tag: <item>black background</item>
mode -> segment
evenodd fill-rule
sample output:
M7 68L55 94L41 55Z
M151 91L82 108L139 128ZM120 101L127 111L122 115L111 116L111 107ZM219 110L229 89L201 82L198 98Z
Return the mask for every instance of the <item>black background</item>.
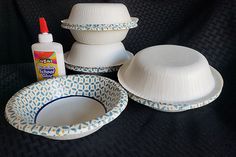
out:
M109 0L103 1L49 0L6 0L0 2L0 65L0 88L1 92L0 99L0 156L141 156L232 156L236 156L236 103L236 91L235 93L236 82L236 0L138 0L116 1ZM165 113L157 111L141 105L130 100L127 109L123 112L119 118L92 135L81 139L70 141L57 141L49 140L45 138L27 134L16 130L7 123L4 118L4 110L7 100L17 91L21 88L35 81L33 64L24 62L32 62L31 44L37 42L38 26L38 17L44 16L48 22L49 28L51 32L54 36L54 40L63 44L64 51L68 51L74 41L69 31L60 27L60 20L68 18L71 7L78 2L123 2L128 8L131 16L139 17L139 27L130 30L124 42L126 49L134 53L146 47L161 44L177 44L187 46L196 49L206 56L210 64L218 70L222 75L224 79L224 87L221 96L214 102L204 107L190 111L179 113ZM115 73L110 75L115 78Z

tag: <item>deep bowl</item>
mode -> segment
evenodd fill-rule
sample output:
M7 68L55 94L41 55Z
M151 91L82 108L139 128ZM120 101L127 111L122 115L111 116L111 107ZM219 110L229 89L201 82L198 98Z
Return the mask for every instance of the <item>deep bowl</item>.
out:
M68 19L68 23L77 24L81 24L79 25L86 24L104 24L121 23L130 22L131 20L131 18L127 8L124 4L118 3L79 3L73 6Z
M76 41L87 44L107 44L121 41L125 38L127 34L129 29L137 27L138 18L130 17L127 7L123 4L117 3L78 3L72 7L72 9L69 18L61 21L62 23L62 27L70 30L72 34Z
M124 45L120 42L111 44L101 45L88 45L75 42L72 47L70 51L65 56L65 62L68 64L84 67L109 67L121 65L131 59L132 57L130 53L126 51Z
M120 69L118 73L118 78L123 87L127 89L131 94L146 100L168 104L189 104L198 102L201 103L211 95L217 94L221 91L223 84L223 80L219 73L213 68L209 64L205 57L200 53L193 49L181 46L171 45L161 45L147 48L137 53L130 62L123 65Z
M8 122L14 127L22 131L33 134L44 136L48 138L60 140L74 139L86 136L96 131L118 117L125 108L128 100L126 91L117 83L110 79L104 77L92 75L70 75L46 80L35 83L24 88L15 94L8 102L5 109L5 115Z

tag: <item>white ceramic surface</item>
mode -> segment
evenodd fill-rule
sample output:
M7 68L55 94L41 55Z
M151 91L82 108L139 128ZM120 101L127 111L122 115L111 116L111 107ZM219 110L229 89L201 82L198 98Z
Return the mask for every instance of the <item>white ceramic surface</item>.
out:
M131 59L131 57L130 53L126 51L124 45L120 42L111 44L101 45L88 45L75 42L72 47L69 53L68 51L66 56L65 54L65 61L66 63L78 66L85 67L109 67L114 66L121 65Z
M76 41L81 43L88 44L107 44L119 42L125 39L126 36L129 30L128 29L124 30L120 30L102 31L83 31L70 29L70 31L72 34L72 35Z
M75 24L82 24L80 25L87 24L104 24L121 23L130 22L131 20L131 18L127 8L124 4L118 3L79 3L73 6L68 19L68 23Z
M161 45L147 48L137 53L129 63L123 65L120 69L118 73L118 78L123 87L127 89L131 93L141 98L154 102L158 102L170 104L176 103L181 104L195 102L195 103L204 98L208 95L213 92L216 86L220 86L220 92L223 85L223 80L219 74L221 81L217 81L221 85L217 85L211 69L205 57L201 54L195 50L186 47L173 45Z
M96 131L118 117L125 108L128 101L128 97L126 91L116 82L110 79L104 77L92 75L70 75L46 80L35 83L24 88L11 97L6 106L5 111L5 115L8 122L14 127L20 130L33 134L42 136L53 139L61 140L74 139L86 136Z

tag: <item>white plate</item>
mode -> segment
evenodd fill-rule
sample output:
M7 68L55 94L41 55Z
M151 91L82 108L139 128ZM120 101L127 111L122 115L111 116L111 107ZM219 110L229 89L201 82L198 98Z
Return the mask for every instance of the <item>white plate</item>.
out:
M119 84L112 80L104 77L92 75L71 75L69 76L59 77L38 82L28 86L16 93L8 102L5 109L5 115L8 122L14 127L22 131L37 135L44 136L48 138L60 140L74 139L86 136L96 131L118 117L127 105L128 97L126 92Z

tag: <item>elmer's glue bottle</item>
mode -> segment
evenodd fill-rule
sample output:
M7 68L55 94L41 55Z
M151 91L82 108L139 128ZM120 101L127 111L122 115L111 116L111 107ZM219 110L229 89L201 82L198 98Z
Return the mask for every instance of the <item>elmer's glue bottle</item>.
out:
M39 18L40 28L40 32L41 32L38 36L38 38L39 42L32 45L32 51L34 59L35 68L38 81L39 80L41 80L59 76L65 75L65 67L63 49L61 44L54 42L53 43L53 39L52 34L48 33L48 29L47 24L44 18L42 17L43 18Z

